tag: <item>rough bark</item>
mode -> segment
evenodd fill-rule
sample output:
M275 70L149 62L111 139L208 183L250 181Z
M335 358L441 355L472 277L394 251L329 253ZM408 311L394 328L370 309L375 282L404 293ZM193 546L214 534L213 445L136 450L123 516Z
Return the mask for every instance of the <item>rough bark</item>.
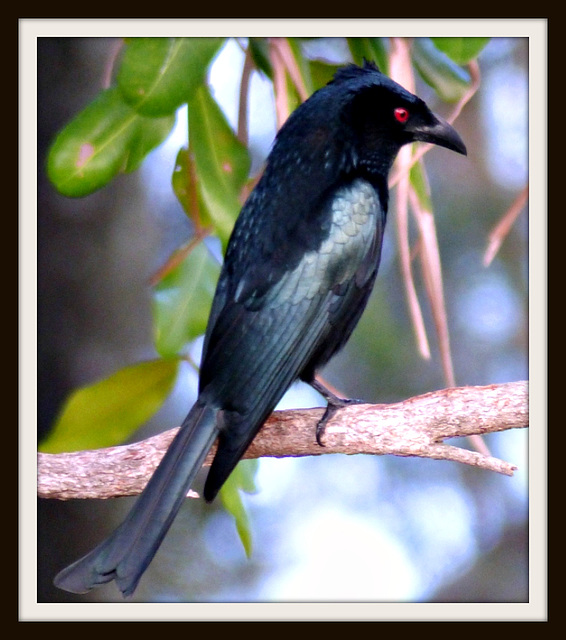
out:
M529 426L528 382L514 382L497 385L443 389L388 405L353 404L340 409L328 423L320 446L316 443L315 430L324 410L319 408L302 410L276 411L267 421L246 453L245 458L319 455L332 453L413 456L454 461L509 475L517 468L511 464L479 452L444 444L446 438L479 435ZM38 454L38 496L45 498L67 499L78 498L105 498L139 494L152 474L176 432L175 428L143 441L132 444L98 450L56 454ZM204 464L209 465L214 454L214 447Z

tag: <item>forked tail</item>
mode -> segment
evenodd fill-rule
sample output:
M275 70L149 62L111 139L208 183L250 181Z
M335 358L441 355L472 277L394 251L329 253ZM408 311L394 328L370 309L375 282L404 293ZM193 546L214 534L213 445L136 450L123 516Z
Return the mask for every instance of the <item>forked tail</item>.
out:
M132 594L145 570L152 560L183 502L195 477L218 434L217 423L217 409L197 401L170 446L157 469L125 520L108 538L92 551L62 571L55 577L54 584L61 589L75 593L84 593L96 586L115 580L122 593L127 596Z

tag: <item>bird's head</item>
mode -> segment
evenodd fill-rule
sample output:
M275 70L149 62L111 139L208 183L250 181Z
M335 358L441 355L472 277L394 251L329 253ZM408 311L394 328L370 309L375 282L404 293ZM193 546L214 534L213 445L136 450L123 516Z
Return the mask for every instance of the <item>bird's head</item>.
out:
M418 141L435 144L465 155L466 148L460 136L451 125L431 111L424 101L404 88L384 74L372 63L365 62L362 67L352 64L341 67L327 85L317 91L293 112L278 134L273 151L267 164L280 186L292 180L294 193L302 200L312 184L330 185L345 174L352 176L359 172L383 184L401 146ZM291 189L282 187L288 198Z
M467 150L464 143L454 128L442 118L432 112L423 100L408 91L380 72L374 64L366 62L363 67L349 65L338 71L328 88L341 97L340 124L355 143L357 153L368 158L391 155L392 161L400 147L406 144L418 141L435 144L465 155Z

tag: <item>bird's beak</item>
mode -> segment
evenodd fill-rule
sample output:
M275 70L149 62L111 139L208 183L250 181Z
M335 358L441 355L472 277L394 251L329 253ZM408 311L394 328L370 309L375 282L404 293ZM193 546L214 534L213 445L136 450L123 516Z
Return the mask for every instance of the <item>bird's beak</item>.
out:
M435 144L457 152L467 156L466 146L457 132L449 123L439 116L432 114L435 120L432 124L420 125L415 126L412 130L413 135L415 140Z

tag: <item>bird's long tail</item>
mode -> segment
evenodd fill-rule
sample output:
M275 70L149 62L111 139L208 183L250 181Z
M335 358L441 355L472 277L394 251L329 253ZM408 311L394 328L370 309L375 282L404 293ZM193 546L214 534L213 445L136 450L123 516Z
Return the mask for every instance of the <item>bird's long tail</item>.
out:
M96 586L115 580L122 593L127 596L132 594L145 570L153 558L184 500L197 472L201 467L218 434L217 421L217 409L198 401L188 415L151 479L123 523L102 543L88 554L59 573L54 580L55 585L64 590L75 593L84 593Z

